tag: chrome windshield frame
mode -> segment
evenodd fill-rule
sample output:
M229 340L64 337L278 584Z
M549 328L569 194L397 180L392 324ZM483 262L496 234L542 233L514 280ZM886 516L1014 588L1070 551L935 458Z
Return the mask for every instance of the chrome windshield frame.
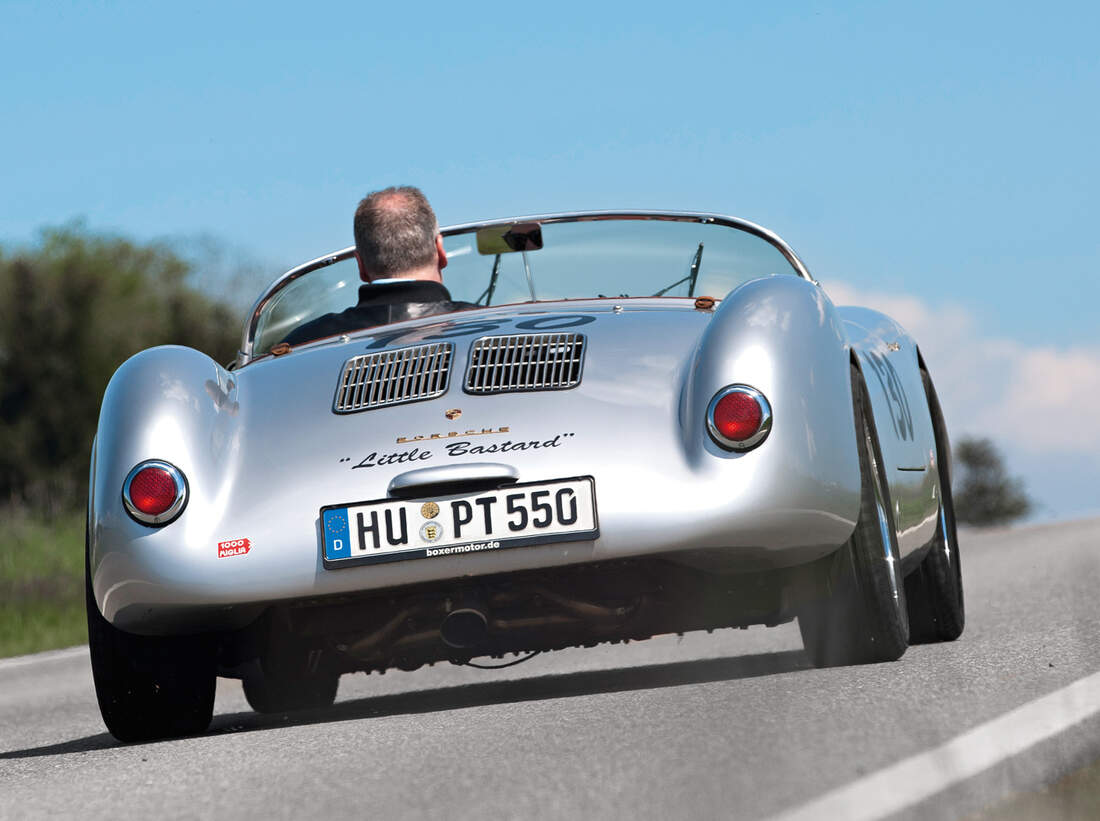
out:
M743 231L763 239L775 247L789 262L797 274L814 283L818 284L805 265L790 246L778 235L761 226L744 219L715 213L636 210L622 211L587 211L518 216L471 222L443 227L439 232L445 237L474 231L493 226L525 222L537 222L541 224L629 219L645 219L659 221L691 222L720 225ZM239 368L256 358L253 349L256 330L262 310L283 288L306 274L350 258L354 255L356 249L352 246L314 259L292 268L272 282L252 306L243 332L241 348L234 364Z

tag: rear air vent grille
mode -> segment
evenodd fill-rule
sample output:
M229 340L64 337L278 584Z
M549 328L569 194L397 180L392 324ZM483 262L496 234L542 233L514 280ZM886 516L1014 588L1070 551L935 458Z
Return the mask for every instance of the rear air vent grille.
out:
M475 341L471 349L469 365L466 376L465 389L468 393L478 394L565 389L574 387L580 382L585 350L585 336L574 333L545 333L537 334L483 337Z
M334 404L335 413L348 413L434 398L444 394L448 387L453 348L452 343L437 343L374 353L352 358L345 363L338 384Z

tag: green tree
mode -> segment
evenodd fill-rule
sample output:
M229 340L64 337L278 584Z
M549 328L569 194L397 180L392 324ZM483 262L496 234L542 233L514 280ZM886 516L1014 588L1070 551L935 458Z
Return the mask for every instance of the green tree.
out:
M228 362L236 349L241 324L236 312L220 301L205 296L189 284L193 266L164 244L137 244L122 238L91 234L78 224L44 231L37 245L8 254L0 253L0 501L52 513L81 505L85 494L90 445L98 422L99 405L109 377L126 358L147 347L170 343L186 345L207 353L220 362Z
M964 438L957 442L954 451L954 474L952 486L956 517L959 522L980 526L987 526L1010 523L1028 514L1033 507L1020 479L1008 476L999 453L991 440L984 438Z

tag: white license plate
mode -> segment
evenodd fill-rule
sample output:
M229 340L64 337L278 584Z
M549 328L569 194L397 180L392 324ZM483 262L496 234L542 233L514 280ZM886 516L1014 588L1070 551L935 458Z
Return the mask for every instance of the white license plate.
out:
M391 499L322 507L321 512L323 543L322 559L326 568L480 552L543 543L593 539L599 536L593 480L590 476L543 482L511 485L497 490L404 500Z

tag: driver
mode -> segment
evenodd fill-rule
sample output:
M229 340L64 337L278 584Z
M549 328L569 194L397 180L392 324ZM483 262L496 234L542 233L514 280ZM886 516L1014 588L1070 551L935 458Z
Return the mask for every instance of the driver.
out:
M359 204L354 217L355 254L361 278L366 284L359 287L358 304L339 313L329 313L301 325L284 338L283 342L294 345L341 333L431 315L445 313L477 307L472 303L452 300L449 292L442 282L441 272L448 262L434 212L423 193L413 186L389 187L370 193Z

